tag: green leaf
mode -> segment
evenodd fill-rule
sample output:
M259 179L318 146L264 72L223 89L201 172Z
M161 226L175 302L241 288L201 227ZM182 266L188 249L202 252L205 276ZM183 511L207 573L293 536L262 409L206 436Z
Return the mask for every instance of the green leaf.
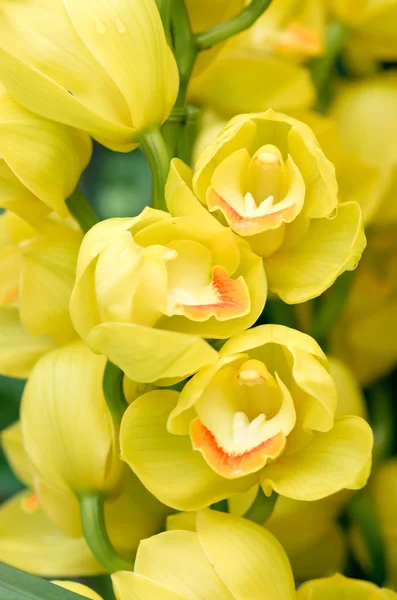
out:
M82 600L82 596L64 589L40 578L34 576L4 564L0 562L0 600Z

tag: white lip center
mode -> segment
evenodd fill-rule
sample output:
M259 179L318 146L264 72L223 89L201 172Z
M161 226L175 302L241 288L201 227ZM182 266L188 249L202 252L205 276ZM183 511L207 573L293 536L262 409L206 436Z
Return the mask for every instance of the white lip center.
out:
M253 196L250 192L246 192L244 200L245 200L244 215L249 218L261 217L267 215L273 206L274 196L270 195L257 206L256 202Z

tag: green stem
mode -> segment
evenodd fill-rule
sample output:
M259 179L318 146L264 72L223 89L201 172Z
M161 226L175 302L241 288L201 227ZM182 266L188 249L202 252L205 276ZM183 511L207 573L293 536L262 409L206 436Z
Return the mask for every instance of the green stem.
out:
M383 586L386 578L386 560L383 539L378 518L374 511L367 493L365 492L359 492L351 500L347 508L347 513L351 523L358 531L364 542L367 550L371 558L372 567L371 580L379 586Z
M248 511L244 514L244 518L245 518L261 525L263 525L271 516L273 512L278 496L277 492L273 492L270 497L266 496L261 487L259 487L258 493L254 502Z
M180 81L180 85L178 97L175 106L180 108L184 106L186 98L188 85L198 54L199 50L196 43L196 39L192 31L188 14L184 0L174 0L174 5L172 17L172 28L174 44L174 54L178 66Z
M66 204L71 214L78 223L85 234L90 229L99 222L99 218L80 190L77 188L66 201Z
M196 34L195 39L199 51L206 50L251 27L269 6L272 0L252 0L250 4L240 13L206 31Z
M109 361L107 361L103 377L103 390L106 401L113 418L116 424L120 425L123 416L125 411L128 407L128 404L125 398L123 387L124 374L121 369Z
M120 570L133 570L133 564L119 554L112 544L106 529L104 513L104 496L100 493L93 493L91 494L81 494L80 499L81 520L85 538L90 549L100 564L110 573Z
M152 172L152 207L163 210L166 208L165 199L165 186L170 166L170 156L162 134L159 129L146 130L141 136L140 141L141 147L147 158Z
M333 22L328 26L326 38L326 50L324 55L313 60L309 66L313 82L317 90L317 107L318 112L325 112L330 100L330 90L331 82L335 69L335 64L345 44L350 31L347 26L340 22Z

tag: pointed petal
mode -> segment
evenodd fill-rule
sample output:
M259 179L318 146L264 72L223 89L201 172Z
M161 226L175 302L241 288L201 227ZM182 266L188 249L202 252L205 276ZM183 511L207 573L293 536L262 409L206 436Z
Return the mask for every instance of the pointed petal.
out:
M149 383L164 378L177 378L181 380L191 375L202 367L216 361L217 353L206 341L196 336L126 323L104 323L93 328L88 337L88 344L96 352L106 355L111 361L122 369L132 380L145 383Z
M209 69L200 77L193 79L189 91L189 95L192 101L211 106L225 117L230 117L240 113L248 113L266 110L270 107L281 111L302 110L310 106L314 98L314 89L306 70L300 66L270 57L264 52L260 52L256 49L234 49L222 53Z
M343 489L360 489L365 485L370 471L373 440L372 432L368 424L362 419L358 417L342 417L336 421L333 429L325 433L317 433L309 444L296 453L266 467L262 472L262 483L265 493L269 493L274 490L281 495L298 500L317 500L335 493Z
M291 569L286 555L280 544L272 534L262 527L244 519L216 511L205 510L199 513L197 517L197 533L204 552L218 575L231 593L235 600L244 600L248 598L255 600L293 600L295 596L295 588Z
M253 485L257 477L253 476L234 481L227 480L217 475L209 468L200 454L192 449L189 436L174 435L169 433L166 426L169 415L176 404L178 396L175 392L158 390L144 395L134 401L126 411L121 425L120 438L122 457L139 477L147 489L163 502L179 510L195 510L209 505L234 493L240 493Z
M331 286L337 277L345 271L354 269L361 256L366 244L360 208L356 203L344 203L339 206L337 216L331 219L325 218L312 220L307 235L293 247L283 250L282 248L272 256L264 259L264 263L269 282L269 288L285 302L292 304L303 302L318 296Z
M166 186L166 195L167 209L173 217L184 216L196 217L206 221L206 225L216 230L222 230L221 224L209 214L207 210L194 194L192 190L192 183L193 173L191 169L179 159L172 159Z
M140 574L154 580L164 586L192 600L200 600L204 598L215 598L219 600L235 600L215 572L203 551L196 533L187 531L168 531L141 542L136 558L135 569Z
M259 347L265 344L279 344L286 347L312 354L317 357L326 364L326 358L320 347L314 339L305 333L290 328L282 325L274 324L267 324L254 327L232 338L225 343L220 352L221 357L231 356L237 354Z
M70 581L61 581L53 580L52 583L60 587L73 592L83 597L89 598L91 600L103 600L101 596L100 596L95 592L91 589L83 584Z
M297 386L302 390L303 394L299 394L301 399L300 405L297 411L302 420L302 424L305 429L321 431L327 431L331 429L334 423L334 417L338 402L336 386L327 368L322 365L318 359L311 354L291 348L290 349L294 361L292 369L292 375ZM292 391L292 395L294 398L294 392Z

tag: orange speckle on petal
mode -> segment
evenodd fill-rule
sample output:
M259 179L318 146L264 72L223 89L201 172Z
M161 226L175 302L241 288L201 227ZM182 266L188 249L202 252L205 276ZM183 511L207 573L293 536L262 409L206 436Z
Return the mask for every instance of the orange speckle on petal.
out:
M18 284L16 284L7 290L7 292L1 297L0 298L0 306L8 305L17 301L19 292Z
M269 458L276 458L281 452L285 445L285 436L280 432L252 449L241 454L233 454L225 452L219 445L215 437L210 430L203 425L197 417L192 423L190 432L193 448L200 451L206 461L213 470L220 475L228 479L235 479L258 471L265 466Z
M322 45L321 40L316 31L309 27L307 27L298 22L291 22L281 34L276 38L275 47L280 51L300 51L310 55L316 55L321 53L322 49Z
M27 513L32 514L38 511L40 507L39 499L37 495L38 494L31 494L29 495L24 497L21 502L21 507L23 511Z

